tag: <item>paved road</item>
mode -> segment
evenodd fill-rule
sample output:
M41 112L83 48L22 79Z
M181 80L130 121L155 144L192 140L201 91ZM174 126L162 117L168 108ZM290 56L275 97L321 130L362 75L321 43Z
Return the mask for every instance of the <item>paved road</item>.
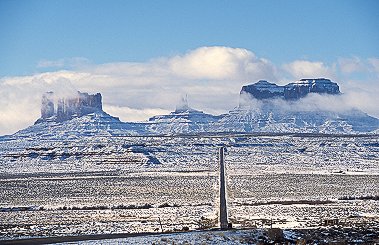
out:
M111 239L124 238L135 237L140 236L159 235L159 233L122 233L118 234L101 234L91 235L69 236L56 237L36 238L24 239L4 240L0 240L0 244L2 245L6 245L10 244L14 245L45 244L57 243L70 242L76 242L90 240L96 240Z

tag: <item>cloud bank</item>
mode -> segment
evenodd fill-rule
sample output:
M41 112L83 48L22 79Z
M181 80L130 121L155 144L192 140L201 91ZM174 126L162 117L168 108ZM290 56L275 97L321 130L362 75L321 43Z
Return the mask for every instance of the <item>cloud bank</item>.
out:
M318 106L347 106L360 109L372 115L379 117L379 112L377 95L379 91L379 59L374 57L369 59L363 59L356 57L341 58L330 64L321 61L301 60L295 60L286 64L274 64L265 58L257 57L252 51L240 48L216 46L214 47L203 47L170 57L159 57L143 62L122 62L102 64L93 64L84 58L63 59L56 61L41 61L37 66L43 68L53 68L57 71L45 72L29 76L15 77L4 77L0 79L0 135L13 133L32 124L40 116L40 105L42 92L53 91L61 95L71 94L78 90L91 93L101 92L103 96L104 109L112 115L117 116L124 121L141 121L158 114L164 114L175 109L181 98L187 94L190 106L209 113L218 114L224 113L238 105L239 97L239 92L242 86L263 79L274 82L297 80L301 78L324 77L331 78L339 84L344 95L338 101L328 98L308 99L304 105L320 104Z
M283 65L284 70L288 72L292 77L303 78L315 78L315 74L318 77L325 77L329 78L334 77L334 72L332 68L327 66L322 62L315 62L304 60L297 60L290 63Z

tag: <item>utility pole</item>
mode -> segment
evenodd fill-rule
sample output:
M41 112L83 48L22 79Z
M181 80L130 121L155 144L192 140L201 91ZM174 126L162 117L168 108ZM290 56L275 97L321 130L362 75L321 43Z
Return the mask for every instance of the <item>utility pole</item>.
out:
M219 150L220 173L220 212L219 216L220 226L221 229L228 229L228 224L227 209L225 181L225 168L224 155L225 147L221 147Z

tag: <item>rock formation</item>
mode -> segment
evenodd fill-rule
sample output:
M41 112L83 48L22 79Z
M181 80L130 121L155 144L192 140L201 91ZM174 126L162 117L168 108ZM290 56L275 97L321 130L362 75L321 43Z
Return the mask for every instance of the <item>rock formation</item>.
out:
M304 97L308 94L310 93L329 94L340 94L339 87L337 83L335 83L328 79L322 78L319 78L315 79L302 79L293 83L287 84L284 88L284 98L287 99L298 99Z
M54 116L54 93L52 92L46 92L42 97L41 114L41 118L48 118Z
M241 94L246 93L251 95L255 98L260 100L264 99L281 98L287 100L294 100L299 99L305 96L310 93L331 94L340 94L339 87L337 83L335 83L328 79L322 78L317 78L315 79L302 79L288 84L284 86L280 86L273 83L270 83L264 80L261 80L254 84L248 85L242 87Z
M98 111L102 111L102 97L100 93L95 94L91 95L87 93L82 93L78 91L76 95L68 97L56 98L53 92L49 92L45 93L42 97L41 114L41 118L35 123L39 123L45 121L53 121L60 122L64 121L69 120L75 117L79 117L85 115Z

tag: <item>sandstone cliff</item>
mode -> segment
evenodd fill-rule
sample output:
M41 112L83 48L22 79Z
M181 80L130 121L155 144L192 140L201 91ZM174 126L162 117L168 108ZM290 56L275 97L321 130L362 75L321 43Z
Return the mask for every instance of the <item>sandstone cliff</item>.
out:
M35 122L38 123L45 121L53 121L60 122L92 113L98 111L102 111L102 97L100 93L95 94L91 95L87 93L82 93L78 91L76 95L67 97L63 97L57 98L54 94L54 92L49 92L45 93L42 97L41 112L41 118Z

